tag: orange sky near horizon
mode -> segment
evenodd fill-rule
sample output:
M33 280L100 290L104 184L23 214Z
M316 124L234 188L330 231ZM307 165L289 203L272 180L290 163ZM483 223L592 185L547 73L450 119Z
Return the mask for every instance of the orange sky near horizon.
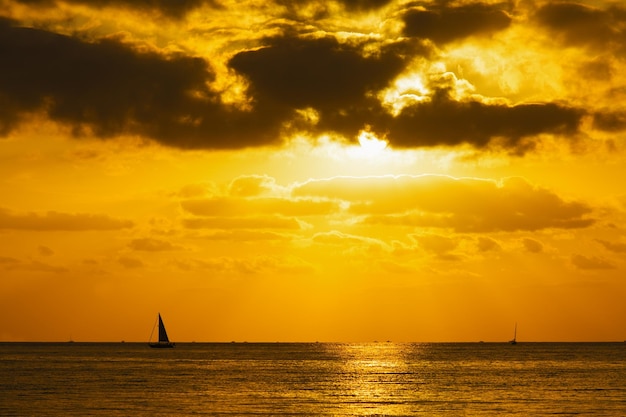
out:
M282 0L189 0L185 2L108 0L27 1L0 0L0 337L0 341L146 341L160 311L173 341L393 341L398 342L507 341L518 322L518 341L621 341L626 339L626 188L622 181L626 176L626 8L611 2L342 0L289 2Z

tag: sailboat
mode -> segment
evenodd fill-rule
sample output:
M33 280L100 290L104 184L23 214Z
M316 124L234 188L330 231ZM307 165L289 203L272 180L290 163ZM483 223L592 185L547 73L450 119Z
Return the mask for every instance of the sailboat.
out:
M509 341L510 344L515 345L517 344L516 337L517 323L515 323L514 334L514 335L513 339Z
M158 313L158 321L159 333L158 342L154 343L150 341L149 346L152 348L173 348L175 345L175 343L169 341L169 339L162 319L160 313ZM151 334L150 340L153 338ZM154 327L153 330L154 333Z

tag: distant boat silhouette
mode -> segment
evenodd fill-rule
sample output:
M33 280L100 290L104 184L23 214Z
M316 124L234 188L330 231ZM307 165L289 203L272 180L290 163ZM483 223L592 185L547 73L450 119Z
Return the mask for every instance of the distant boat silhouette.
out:
M515 323L514 334L514 335L513 339L509 341L510 344L515 345L517 344L516 337L517 323Z
M158 323L159 331L158 342L154 343L150 342L149 345L152 348L173 348L175 345L175 343L169 341L169 339L162 319L159 312L158 317ZM154 333L154 326L152 331ZM152 339L152 333L150 339Z

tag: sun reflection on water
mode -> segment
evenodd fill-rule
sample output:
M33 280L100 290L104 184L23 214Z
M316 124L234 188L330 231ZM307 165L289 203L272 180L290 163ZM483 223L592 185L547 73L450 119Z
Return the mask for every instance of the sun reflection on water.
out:
M347 407L355 412L366 412L375 415L410 415L414 410L414 404L420 384L420 375L412 370L407 357L407 345L391 343L370 343L368 344L359 344L341 345L337 353L344 358L343 365L337 376L337 389L341 391ZM413 358L420 349L414 345L410 350Z

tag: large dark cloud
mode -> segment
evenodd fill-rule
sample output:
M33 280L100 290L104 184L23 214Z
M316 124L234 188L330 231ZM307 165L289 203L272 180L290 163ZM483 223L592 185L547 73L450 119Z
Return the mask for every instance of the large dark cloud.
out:
M9 22L0 19L0 134L5 135L14 129L25 114L44 111L50 119L72 127L75 136L91 133L103 138L126 134L136 134L152 138L169 145L187 148L236 148L261 144L276 139L281 114L270 114L270 109L263 109L253 114L234 111L222 105L217 94L206 86L215 76L204 59L183 56L165 57L154 52L138 52L118 41L109 39L88 43L69 37L40 30L12 26Z
M167 60L155 53L136 53L118 41L105 39L95 43L86 43L69 37L29 28L13 27L5 23L0 25L0 54L3 58L0 68L0 95L4 104L1 117L6 130L20 113L32 111L45 107L52 119L93 128L99 136L109 136L122 133L129 128L132 120L144 124L169 118L172 110L181 108L175 118L191 106L190 91L196 91L211 95L203 85L212 75L205 62L199 59L180 57Z
M248 80L252 109L246 111L224 105L219 94L207 87L216 75L204 59L180 55L164 56L156 52L139 51L118 40L104 39L89 43L72 37L30 28L16 27L8 21L0 21L0 134L7 135L29 114L41 114L72 129L75 136L92 135L103 138L127 135L147 137L169 146L184 148L233 149L278 143L285 129L305 129L313 134L335 132L353 140L365 126L387 137L392 145L399 147L418 147L466 143L479 147L487 146L495 139L504 144L519 149L520 139L543 133L575 133L583 113L579 110L552 103L522 104L513 106L452 99L445 86L433 88L436 92L429 100L406 107L398 116L392 116L379 100L376 93L389 85L416 55L426 56L432 51L413 39L390 43L382 47L368 43L342 43L331 37L313 38L294 35L265 40L266 47L236 53L228 63L230 68ZM297 118L297 110L310 109L317 113L316 121ZM364 49L379 48L377 53L365 54Z
M475 35L484 35L505 29L511 24L511 18L506 11L507 6L503 4L494 4L476 3L454 7L445 4L427 9L421 7L408 10L403 17L405 26L404 31L405 35L414 37L430 39L436 43L445 43Z
M363 102L367 93L382 89L403 69L405 62L395 51L383 51L379 55L367 57L363 56L359 47L341 44L334 38L327 37L318 39L285 38L273 40L271 45L259 50L243 52L234 56L230 63L231 67L247 77L251 83L251 93L261 103L271 103L276 106L294 108L312 107L319 110L343 109L352 105Z
M346 136L356 135L359 129L366 125L375 132L387 138L392 146L400 148L426 147L442 145L451 146L462 144L469 144L475 147L485 147L493 144L494 140L515 152L524 152L532 145L523 139L544 133L563 134L573 134L577 132L582 119L585 113L579 109L556 103L533 103L513 105L501 104L489 104L475 100L459 101L452 99L446 89L439 89L429 100L405 107L399 115L393 116L371 99L369 106L354 112L330 115L329 119L320 122L327 130L334 130Z
M543 133L572 134L577 131L583 115L581 110L553 103L520 104L512 106L504 104L486 104L479 101L458 101L451 99L445 90L440 90L429 102L416 104L407 108L397 117L390 121L388 135L396 146L407 147L441 145L453 145L465 143L480 147L488 145L494 139L503 140L505 145L520 150L522 139Z

